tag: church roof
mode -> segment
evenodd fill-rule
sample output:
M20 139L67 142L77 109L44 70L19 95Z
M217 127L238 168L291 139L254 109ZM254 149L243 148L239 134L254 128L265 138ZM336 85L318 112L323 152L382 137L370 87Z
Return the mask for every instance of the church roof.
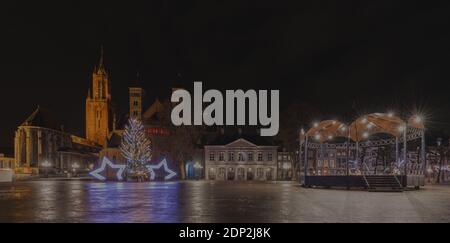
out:
M150 107L143 113L143 119L145 124L149 123L160 122L160 117L156 116L163 111L164 111L164 105L158 100L160 99L156 99Z
M123 130L118 130L111 132L107 142L107 147L110 148L118 148L120 145L122 141L123 134Z
M51 112L49 110L42 108L39 105L36 110L20 125L23 126L32 126L48 128L56 130L60 130L61 128Z

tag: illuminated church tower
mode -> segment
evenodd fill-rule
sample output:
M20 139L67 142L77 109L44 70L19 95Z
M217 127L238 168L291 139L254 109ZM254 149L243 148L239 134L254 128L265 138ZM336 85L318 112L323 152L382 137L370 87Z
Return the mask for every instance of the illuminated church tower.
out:
M108 75L105 69L103 61L103 48L101 48L101 54L99 64L99 66L94 68L92 79L92 84L90 90L89 88L88 96L86 100L86 138L103 146L106 144L106 140L109 133L109 117L110 95L108 81Z

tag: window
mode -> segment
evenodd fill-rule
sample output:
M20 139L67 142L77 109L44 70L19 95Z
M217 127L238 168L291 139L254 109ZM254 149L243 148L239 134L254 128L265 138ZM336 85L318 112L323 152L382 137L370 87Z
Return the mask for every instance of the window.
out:
M210 168L209 171L209 178L210 180L214 180L215 178L215 168Z
M227 176L227 180L234 180L235 178L235 169L233 167L229 167L231 168L228 168Z
M225 172L226 172L225 168L222 167L220 168L219 169L218 177L221 179L225 179Z
M245 168L238 168L237 171L238 180L244 180L245 178Z
M134 101L133 104L136 108L139 104L139 102L138 101Z
M210 161L214 161L215 159L215 154L214 153L210 153L209 158Z
M245 161L244 156L244 154L243 153L239 153L238 156L238 161Z
M263 160L263 156L262 153L258 153L258 161L262 161Z
M271 168L267 168L266 173L266 180L272 180L272 169Z
M228 161L234 161L234 153L233 152L229 152L228 155Z
M224 154L225 153L221 152L219 154L219 161L224 161Z
M268 153L267 157L268 155L268 161L272 161L273 157L272 159L272 153Z
M258 179L262 179L264 175L264 169L262 168L257 168L257 177Z
M328 162L330 162L329 166L331 167L329 168L335 168L336 167L335 160L331 160Z
M251 153L248 153L248 161L253 161L254 157L253 159L253 153L249 152Z

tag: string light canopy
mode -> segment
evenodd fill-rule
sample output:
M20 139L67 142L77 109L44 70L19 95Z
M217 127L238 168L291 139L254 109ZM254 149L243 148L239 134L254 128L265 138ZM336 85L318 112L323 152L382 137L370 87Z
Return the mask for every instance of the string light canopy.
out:
M314 125L311 129L310 128L306 134L313 137L315 141L320 142L325 142L325 141L333 139L335 137L347 137L348 133L347 126L343 123L336 120L325 120L320 122L314 123Z
M368 139L371 134L382 133L389 134L395 137L401 136L406 128L409 127L420 129L425 129L424 124L423 117L419 115L414 115L406 122L392 113L374 113L366 115L360 117L347 126L346 124L336 120L326 120L319 122L315 122L312 128L309 129L306 133L307 137L312 137L314 141L322 143L330 140L336 137L348 137L354 141L360 141Z

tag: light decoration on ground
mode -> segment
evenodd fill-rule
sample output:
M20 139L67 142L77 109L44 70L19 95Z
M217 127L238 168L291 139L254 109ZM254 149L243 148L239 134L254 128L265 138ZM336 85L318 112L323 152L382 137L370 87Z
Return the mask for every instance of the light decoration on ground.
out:
M104 157L101 166L95 170L89 173L90 175L96 179L103 181L105 181L107 178L101 174L105 170L107 166L114 169L118 169L117 174L116 172L116 177L119 181L123 180L123 174L125 170L127 165L123 164L115 164L110 161L107 157ZM163 167L165 172L168 174L165 176L165 180L169 180L173 178L178 174L172 170L168 167L166 159L162 159L158 164L154 165L147 165L146 167L150 173L150 178L151 180L155 180L156 176L155 170L157 170Z
M117 165L112 163L108 158L104 157L102 161L102 163L100 167L93 171L89 173L92 176L97 179L102 181L106 180L106 177L100 174L106 169L106 167L107 165L112 168L114 169L118 169L117 174L116 172L116 177L119 181L123 180L123 173L126 167L127 166L123 164L119 164Z
M171 179L177 175L173 170L169 169L168 165L167 164L167 160L164 158L161 162L155 165L148 165L146 166L150 173L150 179L153 180L155 179L156 175L154 170L157 170L161 168L162 166L164 169L164 170L167 174L164 179L166 180L170 180Z

